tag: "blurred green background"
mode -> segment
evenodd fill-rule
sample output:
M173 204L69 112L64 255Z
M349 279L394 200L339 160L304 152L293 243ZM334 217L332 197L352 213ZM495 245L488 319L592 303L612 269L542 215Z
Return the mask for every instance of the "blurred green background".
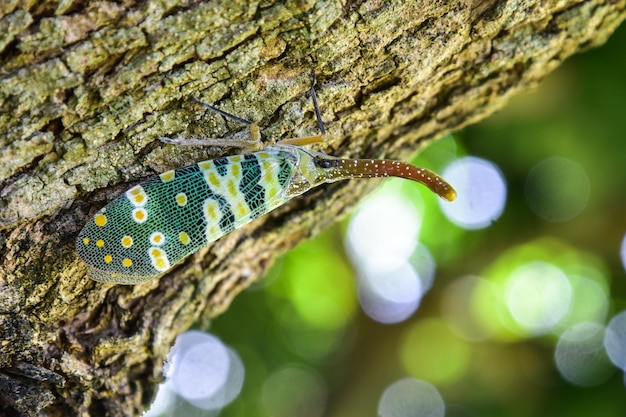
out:
M625 196L626 114L626 26L622 26L604 46L573 57L541 83L535 91L516 96L506 108L486 120L433 144L412 162L442 172L453 159L471 155L489 161L499 169L506 185L506 202L502 214L487 227L471 231L448 221L438 200L423 187L404 181L389 181L363 203L367 206L391 197L418 213L417 223L407 228L418 231L410 262L420 273L426 291L429 285L421 268L437 265L430 290L423 295L416 311L398 322L383 324L364 312L366 297L357 288L359 266L345 250L350 218L311 241L304 243L278 261L267 278L237 297L228 311L213 322L209 331L238 353L246 370L242 393L219 414L223 416L377 416L383 392L395 382L411 376L433 385L444 400L446 416L626 416L625 374L611 363L601 347L603 328L615 315L626 309L626 279L619 251L626 232Z

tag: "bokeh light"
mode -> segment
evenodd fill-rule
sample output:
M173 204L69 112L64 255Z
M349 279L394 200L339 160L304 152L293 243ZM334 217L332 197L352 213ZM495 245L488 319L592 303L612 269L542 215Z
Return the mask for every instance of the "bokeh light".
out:
M349 224L345 242L348 253L357 272L359 300L365 313L373 319L382 323L396 323L407 319L416 311L424 294L432 284L435 266L434 260L427 249L417 241L420 227L419 213L414 205L400 193L400 188L392 185L383 187L361 204Z
M340 347L341 343L344 339L345 327L330 328L314 326L290 306L285 306L279 317L279 322L281 334L291 349L302 357L314 360L314 359L323 358L329 355L336 349Z
M359 285L359 300L364 312L373 319L382 323L396 323L405 320L413 314L419 306L423 296L430 288L434 279L435 267L434 260L426 248L422 245L418 245L408 259L393 270L379 271L361 268L357 277Z
M483 229L499 218L505 207L507 191L503 175L496 165L486 160L475 157L464 157L456 160L443 170L443 177L455 187L458 196L453 204L440 203L441 208L450 221L466 229Z
M590 192L590 182L587 174L580 164L564 157L553 157L541 161L530 170L527 178L525 192L526 198L530 207L538 216L551 221L565 221L570 220L580 213L588 203Z
M614 371L604 350L603 342L604 336L604 326L597 323L582 322L565 331L560 337L555 350L555 362L560 373L564 379L573 384L581 386L591 386L600 384L607 380Z
M604 341L604 346L609 357L613 364L626 373L626 311L622 311L611 319L606 329Z
M457 336L450 329L443 320L436 318L423 319L412 324L403 337L400 350L400 356L403 366L410 375L427 380L440 385L453 383L462 377L467 370L470 359L470 349L468 343Z
M334 235L324 234L319 239L319 245L315 246L305 241L281 261L280 273L276 280L266 288L269 299L269 306L279 326L277 330L292 351L305 358L313 360L332 354L341 344L347 327L355 316L358 306L353 272L346 258L341 253L341 243L333 241Z
M360 204L348 227L346 238L347 251L356 264L367 270L381 272L392 270L406 262L416 246L420 225L420 217L412 204L391 188L382 187Z
M327 385L317 373L308 367L296 365L287 365L269 376L263 386L262 395L262 403L267 415L274 417L321 417L325 413L327 398Z
M623 238L620 250L620 256L624 269L626 269L626 235L624 235L624 238Z
M380 417L443 417L445 414L445 405L441 395L433 385L425 381L413 378L405 378L394 383L385 390L380 400L378 408L378 413Z
M207 333L196 331L188 331L178 336L174 346L169 353L165 371L168 388L193 405L206 410L222 408L231 402L240 392L244 378L244 370L243 365L237 354L215 337Z
M567 277L573 291L571 306L566 317L560 322L564 328L583 322L593 322L601 324L605 323L608 316L609 308L609 295L607 278L597 269L591 268L579 272L589 276L580 275L573 273L568 274Z
M358 276L359 282L359 300L364 312L373 319L382 323L397 323L405 320L417 310L423 294L423 288L417 273L409 264L405 263L394 270L380 273L364 271Z
M479 325L474 314L474 300L478 287L483 288L483 292L490 287L489 282L480 277L472 276L466 276L457 279L448 284L445 290L442 300L442 311L443 317L448 325L457 336L469 341L478 341L488 339L490 334L487 329Z
M572 297L572 288L563 271L551 264L544 262L534 261L522 265L511 272L510 276L507 282L505 293L507 306L514 320L532 334L542 334L552 330L563 318L569 310Z
M306 244L296 249L296 256L285 260L281 277L288 276L288 282L283 281L268 289L276 296L288 299L292 307L300 317L314 327L324 329L339 329L346 325L352 318L355 311L353 274L349 265L336 249L330 246L322 253L315 251L311 252ZM316 262L303 264L308 259Z
M557 334L580 322L587 321L601 323L605 320L608 310L608 284L604 265L595 258L571 248L556 240L546 239L521 245L508 251L497 259L484 274L485 279L490 283L478 282L474 298L474 310L480 326L497 338L504 340L517 340L521 338L552 333Z
M175 408L177 395L168 385L166 382L159 385L156 396L149 409L143 415L143 417L149 417L168 416L173 414L172 410Z

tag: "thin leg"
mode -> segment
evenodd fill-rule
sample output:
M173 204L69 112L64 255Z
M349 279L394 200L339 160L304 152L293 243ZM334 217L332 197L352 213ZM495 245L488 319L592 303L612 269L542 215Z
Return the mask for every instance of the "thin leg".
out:
M248 151L255 151L261 149L262 145L259 141L239 139L232 139L210 138L202 139L180 138L174 138L159 136L158 138L161 142L169 144L193 146L216 146L228 148L239 148Z
M235 147L253 150L257 150L261 148L260 130L258 125L246 119L234 115L202 101L193 96L190 97L199 104L225 117L249 126L250 132L250 141L243 140L223 139L186 139L163 137L158 137L163 143L192 145L211 146ZM278 143L300 146L324 142L323 136L327 133L321 117L321 113L314 88L316 79L314 74L310 93L313 101L316 117L321 134L306 137L285 139Z
M324 141L323 135L320 134L318 135L304 137L284 139L279 141L280 144L287 144L292 145L301 146L318 143L323 143Z
M310 136L305 137L284 139L279 141L279 143L300 146L324 142L324 135L326 134L326 130L323 122L321 117L321 113L317 99L314 87L316 82L315 74L313 74L312 84L310 89L310 93L314 106L316 117L321 134Z
M244 124L248 125L252 125L253 123L252 122L240 117L234 115L202 101L198 99L192 95L193 96L190 96L193 100L205 107L213 111L214 111L223 116Z
M258 125L246 119L234 115L202 101L191 95L192 99L201 105L225 117L249 126L250 136L250 140L238 139L209 138L205 139L187 139L163 137L159 137L159 140L165 143L175 144L203 146L216 146L240 148L246 150L254 151L262 148L260 137L260 129Z
M315 90L315 86L316 80L315 74L313 74L313 82L310 89L310 92L314 106L314 108L318 124L319 127L322 135L326 134L326 130L324 124L322 120L321 113L318 102Z

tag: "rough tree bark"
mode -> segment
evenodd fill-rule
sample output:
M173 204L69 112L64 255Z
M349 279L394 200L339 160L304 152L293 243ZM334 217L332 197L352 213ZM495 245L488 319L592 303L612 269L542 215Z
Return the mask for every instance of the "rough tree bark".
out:
M92 214L131 185L156 173L225 153L225 149L164 145L155 139L160 135L188 137L227 134L233 127L188 100L190 93L262 125L267 139L313 134L316 126L307 92L312 72L317 73L319 99L330 136L323 148L337 156L407 158L429 140L480 119L502 106L511 93L530 88L573 53L603 43L624 18L626 0L597 0L339 1L178 1L103 3L99 2L0 2L0 415L138 415L149 404L162 371L162 363L176 335L201 318L212 317L225 310L234 296L264 273L274 257L337 220L373 182L336 183L295 201L204 249L159 280L136 286L103 285L89 279L73 248L76 234Z

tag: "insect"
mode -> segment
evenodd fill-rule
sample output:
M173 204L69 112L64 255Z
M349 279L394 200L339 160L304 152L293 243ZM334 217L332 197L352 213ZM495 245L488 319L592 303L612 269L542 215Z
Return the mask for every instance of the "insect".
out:
M90 266L89 276L94 280L124 284L140 283L160 275L185 258L212 242L318 185L351 178L398 177L420 182L448 201L455 200L456 192L445 180L429 170L393 160L347 159L338 158L304 148L303 145L322 141L325 130L314 90L311 86L311 94L321 134L311 137L287 139L254 152L212 159L163 173L131 188L97 212L81 231L76 240L76 249L81 259ZM260 131L258 125L193 98L198 103L224 116L249 126L251 139L260 143Z

